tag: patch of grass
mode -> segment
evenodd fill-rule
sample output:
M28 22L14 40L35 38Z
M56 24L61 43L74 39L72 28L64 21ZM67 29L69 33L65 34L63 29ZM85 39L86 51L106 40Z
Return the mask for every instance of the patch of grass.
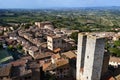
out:
M2 63L9 60L13 58L6 50L2 49L0 49L0 63Z

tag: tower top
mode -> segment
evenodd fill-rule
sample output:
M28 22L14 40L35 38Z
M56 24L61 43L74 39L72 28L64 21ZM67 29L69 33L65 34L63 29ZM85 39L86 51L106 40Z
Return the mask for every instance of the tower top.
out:
M79 35L86 36L89 38L98 39L105 39L106 37L102 35L98 34L100 35L96 34L88 33L79 33Z

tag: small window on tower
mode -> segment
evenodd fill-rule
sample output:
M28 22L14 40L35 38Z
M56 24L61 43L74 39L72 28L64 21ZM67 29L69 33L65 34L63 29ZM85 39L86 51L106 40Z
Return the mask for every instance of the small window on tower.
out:
M89 59L89 56L86 57Z
M88 80L88 75L87 78Z

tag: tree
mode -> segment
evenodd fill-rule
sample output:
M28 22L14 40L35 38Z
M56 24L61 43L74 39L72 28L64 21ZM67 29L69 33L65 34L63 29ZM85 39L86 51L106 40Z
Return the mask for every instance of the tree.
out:
M9 45L8 48L10 50L14 49L13 48L13 45Z
M107 47L107 48L111 54L113 56L120 57L120 40L116 41L115 40L112 44L111 42L111 47L110 45L108 46ZM110 44L110 43L109 42L109 44Z
M22 45L20 44L18 44L17 47L17 49L21 50L22 49Z
M70 37L71 38L75 40L75 43L77 43L78 39L78 32L75 32L71 34Z
M114 56L120 57L120 49L116 48L109 48L109 50L113 57Z
M30 24L26 24L23 26L26 30L27 29L31 26L33 25Z
M120 40L116 41L114 41L114 45L116 46L120 46Z

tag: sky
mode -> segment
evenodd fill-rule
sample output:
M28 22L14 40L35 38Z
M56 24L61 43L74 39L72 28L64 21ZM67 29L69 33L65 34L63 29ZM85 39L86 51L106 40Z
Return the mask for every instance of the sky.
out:
M4 9L5 8L18 8L33 9L48 8L53 8L58 7L56 8L60 7L58 8L63 7L69 7L67 8L71 7L69 8L76 7L98 7L113 6L120 6L120 0L0 0L0 8Z

